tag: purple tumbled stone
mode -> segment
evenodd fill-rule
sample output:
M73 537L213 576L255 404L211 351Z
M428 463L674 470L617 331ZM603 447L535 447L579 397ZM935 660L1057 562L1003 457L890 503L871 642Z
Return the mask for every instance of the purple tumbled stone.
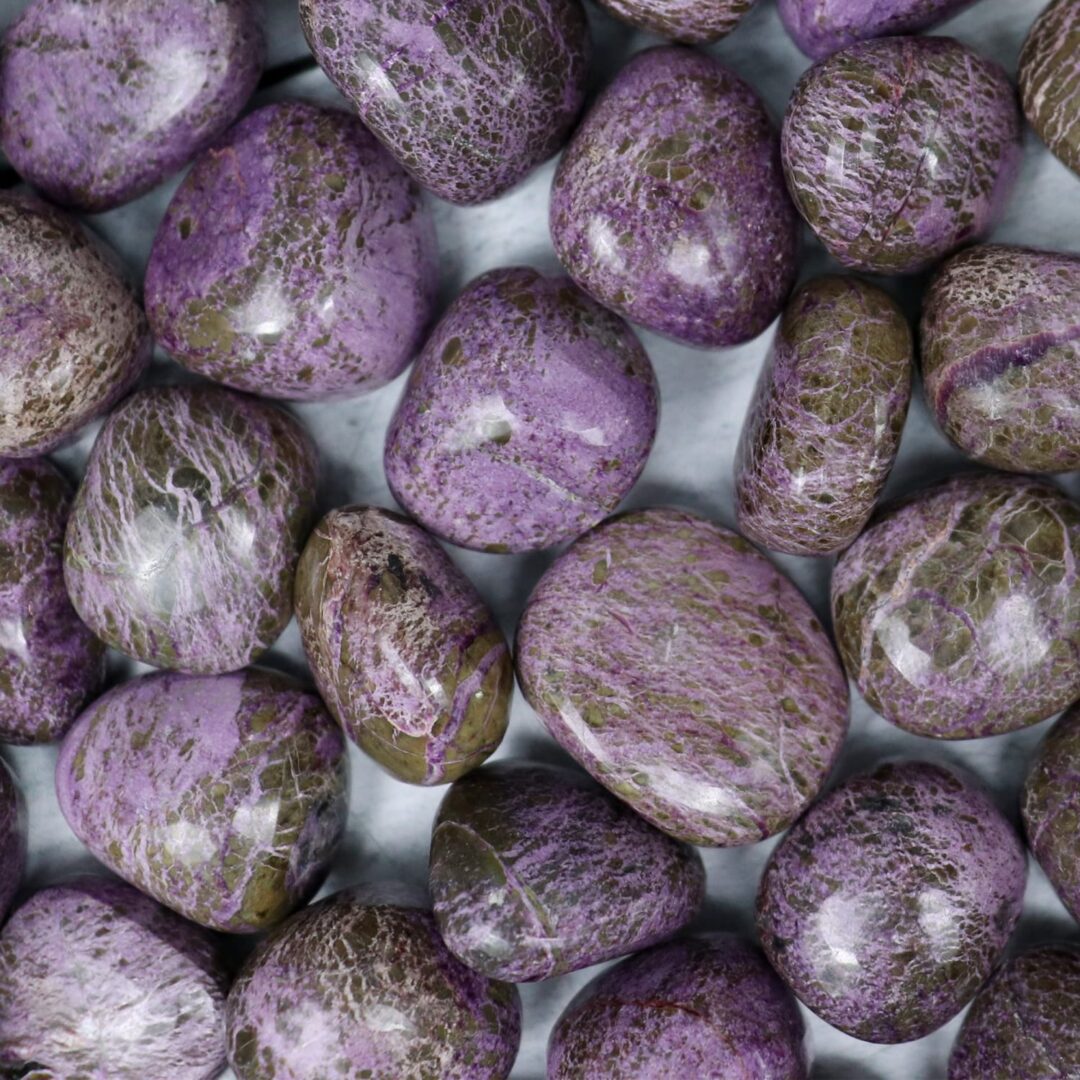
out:
M780 842L765 867L756 904L761 941L772 964L805 1005L839 1030L872 1043L900 1043L926 1036L947 1022L972 998L1001 955L1021 910L1026 874L1025 854L1018 836L982 788L969 779L934 763L890 763L845 782L814 805Z
M1018 76L1024 112L1030 124L1055 155L1076 173L1080 174L1080 25L1080 4L1075 0L1052 0L1033 24L1021 51Z
M689 44L700 44L718 40L733 31L757 0L599 0L600 5L625 22L671 40Z
M585 118L560 162L551 193L550 231L557 254L572 278L602 304L649 329L695 346L731 346L755 337L777 316L795 280L799 221L784 188L775 129L755 90L710 57L686 48L660 47L636 55L605 90Z
M20 885L25 867L27 851L27 821L25 804L18 782L5 762L0 759L0 924L2 922Z

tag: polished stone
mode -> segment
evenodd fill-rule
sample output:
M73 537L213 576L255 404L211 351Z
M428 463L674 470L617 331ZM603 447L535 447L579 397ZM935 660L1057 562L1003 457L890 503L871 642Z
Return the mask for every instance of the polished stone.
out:
M622 20L638 28L681 43L700 44L716 41L734 30L757 0L597 0L601 5Z
M0 923L2 923L21 884L27 858L27 815L25 802L17 780L5 761L0 760Z
M1080 175L1080 5L1074 0L1052 0L1034 23L1021 51L1018 76L1024 112L1030 124L1058 158Z

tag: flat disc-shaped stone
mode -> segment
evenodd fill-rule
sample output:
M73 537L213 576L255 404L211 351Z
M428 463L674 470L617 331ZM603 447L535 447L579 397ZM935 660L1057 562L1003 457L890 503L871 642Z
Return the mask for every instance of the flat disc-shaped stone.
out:
M1029 122L1055 155L1075 172L1080 173L1080 5L1074 0L1052 0L1033 24L1020 55L1018 76L1024 112Z

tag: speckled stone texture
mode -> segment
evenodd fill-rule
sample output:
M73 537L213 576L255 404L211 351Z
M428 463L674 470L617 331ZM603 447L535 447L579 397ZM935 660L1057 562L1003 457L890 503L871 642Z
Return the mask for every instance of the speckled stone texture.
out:
M93 1078L97 1080L214 1080L225 1065L225 1000L227 977L210 934L173 914L122 882L88 878L38 891L13 914L0 936L0 1065L29 1080Z
M25 866L27 851L27 820L25 803L17 780L5 762L0 758L0 922L2 922L20 886Z
M0 336L5 344L0 354L0 457L29 457L49 451L72 438L82 427L108 410L136 382L149 361L152 345L144 316L132 292L114 267L117 261L103 243L85 232L73 218L32 198L7 192L0 194Z
M888 506L838 560L831 585L834 628L843 664L871 706L891 722L916 734L947 739L975 738L1015 730L1047 718L1080 696L1080 583L1076 561L1080 558L1080 509L1052 485L1003 474L962 474Z
M871 514L894 463L910 398L913 345L907 321L893 300L881 290L853 278L825 276L803 284L789 303L763 368L742 431L735 461L735 492L738 527L749 538L773 550L797 555L824 555L839 551L856 538Z
M1018 76L1024 112L1029 122L1055 155L1075 172L1080 173L1080 4L1075 0L1053 0L1034 23L1021 51Z
M250 959L233 986L228 1003L229 1060L240 1080L312 1080L316 1077L362 1077L366 1080L502 1080L511 1073L521 1034L520 1002L515 987L490 980L464 966L446 950L430 913L414 897L393 886L371 886L345 890L301 912L271 934Z
M141 195L180 168L232 122L254 90L262 70L264 48L255 0L33 0L5 33L0 68L0 146L20 175L57 203L92 212L110 209Z
M1056 472L1080 469L1080 257L1001 245L982 245L953 256L936 274L924 299L921 335L921 356L926 399L941 428L962 451L986 464L1015 471Z
M934 763L888 763L844 783L813 806L776 847L762 876L757 903L758 928L768 959L804 1004L833 1026L857 1038L878 1043L898 1043L920 1038L942 1026L972 998L1001 954L1021 910L1026 874L1025 855L1019 838L986 793L971 780Z
M75 608L101 639L142 662L183 671L209 674L237 670L255 659L273 643L291 617L294 570L309 524L315 498L316 451L308 435L292 417L263 402L206 385L152 388L136 394L112 414L95 441L69 522L65 550L65 579Z
M837 756L848 725L848 687L827 634L796 587L742 537L684 510L650 509L613 517L574 543L541 578L523 614L516 639L518 676L526 697L554 738L605 786L663 831L693 843L724 846L755 842L785 829L817 794Z
M513 687L513 664L503 634L473 586L433 538L406 517L382 508L354 506L331 511L313 531L298 566L294 596L301 636L309 664L322 697L348 735L391 774L407 782L428 785L449 783L481 763L498 747L506 730Z
M1019 169L1021 122L1015 91L1002 68L948 37L895 37L854 44L808 70L796 86L785 116L782 135L783 166L795 205L831 254L846 267L888 274L916 273L988 231L996 222L1013 187Z
M69 483L49 460L0 460L0 742L22 744L53 741L65 732L88 699L97 691L105 675L105 649L74 612L64 585L62 551L65 527L73 493Z
M722 1078L726 1080L805 1080L809 1076L804 1024L792 996L755 947L731 934L707 934L672 942L630 958L594 979L567 1006L552 1030L548 1048L547 1080L671 1080L678 1078Z
M716 41L733 31L757 0L599 0L600 4L617 17L634 26L675 41L690 44L698 44Z
M372 391L395 378L415 355L433 311L438 273L434 226L419 189L353 115L297 101L272 103L247 117L200 158L175 195L158 230L150 256L145 283L147 312L158 342L185 367L234 388L271 397L314 400Z
M448 309L418 358L386 437L385 464L388 484L397 501L432 532L463 547L492 551L522 551L548 547L580 534L614 510L639 477L652 446L658 421L658 390L649 357L629 327L561 276L545 276L527 267L494 270L472 281Z
M479 0L468 4L431 0L300 0L300 15L305 35L318 63L333 83L354 104L366 126L419 182L442 198L465 206L491 199L512 187L563 145L584 101L590 44L586 19L579 0Z
M797 216L784 189L775 127L753 89L710 57L688 49L665 46L638 54L624 67L591 108L561 160L553 184L550 207L551 238L561 262L577 283L604 305L651 330L693 345L723 348L754 338L777 316L794 282L799 238Z
M188 676L162 672L131 680L110 691L84 712L65 739L56 766L56 786L60 807L74 834L113 871L180 914L210 928L237 933L259 932L275 925L312 896L323 879L344 830L348 799L348 777L344 738L318 698L277 672L252 669L223 676Z
M432 838L429 869L429 887L439 928L449 949L468 966L493 978L519 983L549 978L634 952L672 936L695 916L704 898L705 880L701 859L693 848L662 834L580 772L521 760L491 764L454 784L439 809Z

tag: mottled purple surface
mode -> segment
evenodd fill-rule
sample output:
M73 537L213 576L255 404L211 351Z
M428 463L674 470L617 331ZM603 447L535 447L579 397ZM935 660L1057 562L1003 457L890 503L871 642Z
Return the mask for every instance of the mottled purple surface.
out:
M439 322L416 363L387 434L385 465L389 487L397 500L431 532L464 547L493 551L520 551L548 547L582 533L616 508L640 475L654 440L658 418L658 392L650 359L629 327L561 276L545 276L527 267L493 270L470 283Z
M215 1080L225 1063L225 998L227 978L211 935L167 910L124 883L88 878L38 891L13 914L0 936L0 1066L33 1080Z
M1002 68L952 39L940 37L896 37L855 44L810 68L795 88L783 123L782 152L787 183L798 209L830 253L846 267L899 275L919 272L994 226L1014 185L1019 168L1021 121L1015 91Z
M254 90L262 69L264 47L255 0L33 0L5 33L0 74L0 146L20 175L56 202L85 211L104 211L139 196L180 168L232 122Z
M600 4L619 18L632 25L672 40L690 44L699 44L715 41L731 32L757 0L597 0Z
M1026 874L1025 855L1018 836L982 788L972 780L934 763L883 764L874 771L848 780L815 804L775 848L762 877L757 904L758 927L768 959L805 1005L842 1032L876 1043L899 1043L923 1037L943 1025L971 999L1000 956L1021 910Z
M592 980L569 1004L552 1030L548 1048L547 1080L788 1080L806 1080L809 1074L804 1024L794 1000L756 947L733 935L712 933L676 941L634 956Z
M693 848L661 833L585 776L575 771L522 760L494 763L455 783L441 804L435 823L430 854L429 887L439 928L450 950L467 965L491 977L517 983L546 979L654 945L682 929L696 914L704 898L705 878L701 859Z
M795 279L799 223L783 185L775 127L753 89L710 57L685 48L663 47L636 55L594 103L560 162L553 185L550 208L551 237L558 256L572 278L601 303L649 329L687 343L711 347L730 346L757 336L778 315Z
M1052 0L1034 23L1021 51L1018 76L1024 111L1028 121L1054 154L1075 172L1080 174L1080 25L1080 4L1073 0Z
M416 185L353 115L297 101L270 104L244 119L200 158L174 197L156 235L146 274L146 309L159 344L186 367L234 388L271 397L312 400L371 391L395 378L414 356L433 311L437 278L437 252L433 222Z
M518 677L526 697L554 738L605 786L663 831L696 844L727 846L759 841L786 828L818 793L839 752L848 724L848 687L828 635L794 585L742 537L684 510L650 509L613 517L574 543L541 578L526 607L516 636Z
M0 758L0 922L1 924L20 886L25 867L27 851L27 822L26 807L18 782L6 763Z

